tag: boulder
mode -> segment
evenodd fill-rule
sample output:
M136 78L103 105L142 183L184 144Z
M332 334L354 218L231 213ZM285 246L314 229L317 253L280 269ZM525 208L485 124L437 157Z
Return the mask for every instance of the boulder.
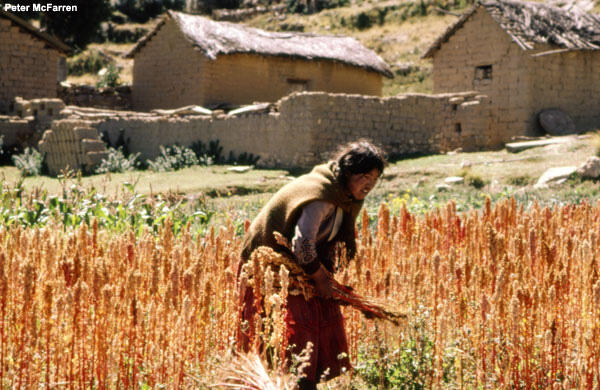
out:
M566 135L575 133L575 124L569 115L562 110L554 108L552 109L544 109L537 115L541 126L549 135Z
M577 174L583 178L590 179L595 179L600 178L600 157L592 156L584 163L577 169Z
M577 170L577 167L573 166L567 166L563 167L559 167L551 168L545 171L534 186L534 188L540 188L548 186L551 183L559 184L561 183Z
M456 184L460 184L464 183L464 177L458 176L452 176L444 179L444 183L450 185Z

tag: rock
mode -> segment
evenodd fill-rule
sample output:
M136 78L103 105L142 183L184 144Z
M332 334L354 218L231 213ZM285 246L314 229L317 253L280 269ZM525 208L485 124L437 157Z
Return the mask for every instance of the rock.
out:
M470 161L466 160L463 160L461 163L461 168L469 168L473 165Z
M463 149L460 147L451 151L449 151L445 154L450 155L455 155L459 153L462 153Z
M448 177L444 179L444 183L449 185L460 184L464 183L464 177L456 176L451 176L453 177Z
M574 166L566 166L564 167L559 167L551 168L545 171L534 186L534 188L540 188L548 186L552 182L556 183L562 179L566 179L578 169Z
M443 192L448 191L450 190L450 186L446 184L440 184L436 185L437 192Z
M506 151L513 153L517 153L527 149L538 147L544 147L550 145L563 144L568 143L572 141L572 137L560 137L558 138L550 138L532 141L517 142L511 143L506 143Z
M236 167L231 167L227 168L227 171L238 173L242 173L250 171L253 167L251 166L234 166Z
M584 163L577 169L577 174L583 178L591 179L595 179L600 178L600 157L592 156Z
M575 124L568 114L562 110L552 108L554 109L547 109L543 110L537 115L541 126L548 134L555 135L566 135L575 133Z

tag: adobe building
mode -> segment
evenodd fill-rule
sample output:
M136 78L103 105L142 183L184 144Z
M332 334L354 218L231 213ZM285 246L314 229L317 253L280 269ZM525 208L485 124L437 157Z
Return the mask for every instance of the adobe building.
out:
M423 57L433 59L433 88L435 93L475 90L488 96L492 102L495 125L500 130L499 140L507 140L514 135L537 135L540 131L537 115L541 110L548 108L558 108L569 114L575 123L577 130L590 130L600 127L600 17L573 10L568 11L541 3L535 3L506 0L482 1L463 16L432 44Z
M66 55L72 50L56 38L42 32L21 18L0 9L0 113L13 112L12 106L15 97L19 96L25 99L42 98L53 98L57 96L57 84L66 78Z
M257 101L272 102L295 91L324 91L328 92L370 95L381 95L384 77L393 77L390 67L376 54L352 38L299 33L287 33L269 32L229 22L216 22L204 17L170 11L153 31L139 41L125 57L134 58L132 94L133 106L135 110L147 110L155 108L174 108L192 104L206 106L250 104Z

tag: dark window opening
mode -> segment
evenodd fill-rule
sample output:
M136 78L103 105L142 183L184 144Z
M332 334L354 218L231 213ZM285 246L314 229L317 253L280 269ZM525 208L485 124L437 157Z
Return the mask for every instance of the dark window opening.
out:
M303 79L287 78L287 82L290 87L291 88L289 88L291 92L302 91L308 91L309 89L309 80Z
M456 123L455 126L455 132L459 134L462 132L462 128L461 123Z
M48 110L48 115L51 116L53 115L53 111L50 107Z
M492 78L492 65L484 65L482 66L477 66L475 69L475 80L491 80Z
M10 103L9 106L9 112L13 112L15 108L14 105L14 103Z
M36 117L37 117L38 112L36 108L34 111L33 109L33 116Z
M457 106L457 104L453 104L452 107L452 111L457 111L458 104Z

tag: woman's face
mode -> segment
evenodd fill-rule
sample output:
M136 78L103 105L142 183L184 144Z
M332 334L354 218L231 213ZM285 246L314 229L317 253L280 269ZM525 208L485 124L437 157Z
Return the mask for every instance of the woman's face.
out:
M348 182L348 188L351 194L355 199L359 200L363 200L366 196L375 186L380 175L379 169L374 168L371 172L350 175Z

